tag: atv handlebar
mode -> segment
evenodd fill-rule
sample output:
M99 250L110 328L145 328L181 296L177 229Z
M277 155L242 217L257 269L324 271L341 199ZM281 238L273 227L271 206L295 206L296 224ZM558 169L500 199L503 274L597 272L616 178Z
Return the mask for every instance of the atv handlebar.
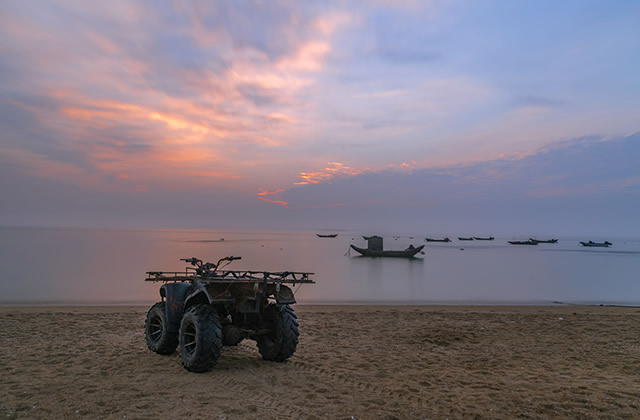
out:
M240 260L242 257L231 256L227 256L229 257L224 257L219 260L216 264L210 263L212 262L203 263L203 261L195 257L187 258L181 258L180 261L184 261L190 263L191 265L196 267L196 272L203 271L207 271L214 270L220 266L221 262L228 261L226 265L230 263L235 260Z
M181 258L180 261L184 261L189 263L194 266L197 266L202 264L202 260L200 260L194 257L190 257L192 258Z

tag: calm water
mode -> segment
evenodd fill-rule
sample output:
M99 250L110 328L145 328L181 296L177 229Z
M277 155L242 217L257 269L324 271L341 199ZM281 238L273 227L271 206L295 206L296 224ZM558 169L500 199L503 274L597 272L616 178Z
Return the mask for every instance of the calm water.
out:
M347 254L349 243L366 246L359 233L340 233L336 239L317 238L314 232L269 232L162 230L135 231L114 230L0 228L0 303L148 303L158 300L158 284L143 281L147 270L182 270L185 264L178 259L194 256L212 262L229 255L242 256L242 260L234 262L229 268L277 271L315 271L316 285L302 285L296 295L299 302L507 303L546 303L556 301L577 303L640 304L640 240L605 238L614 243L612 248L582 248L577 241L603 238L560 238L559 243L534 246L513 246L505 242L514 238L498 238L490 242L427 243L425 255L413 260L358 257L355 251ZM409 236L385 237L385 249L403 249L411 243L418 245L424 243L424 234L415 234L412 240Z

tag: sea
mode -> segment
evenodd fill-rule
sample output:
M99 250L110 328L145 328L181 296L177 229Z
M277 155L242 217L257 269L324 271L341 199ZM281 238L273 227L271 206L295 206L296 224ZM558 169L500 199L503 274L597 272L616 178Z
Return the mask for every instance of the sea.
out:
M147 271L182 271L187 264L179 259L194 257L214 263L224 256L242 257L226 268L239 270L312 272L315 283L296 286L295 295L298 303L315 304L526 304L549 304L640 305L640 239L621 238L558 237L558 243L533 246L507 244L509 240L521 240L527 238L497 237L492 241L460 241L453 237L450 243L425 242L425 233L383 235L385 249L399 249L425 244L424 254L412 259L363 257L350 248L350 244L366 248L364 237L378 232L338 232L203 230L141 230L2 227L0 231L0 304L35 304L114 305L147 304L160 300L158 283L145 281ZM589 240L613 242L610 248L585 248L578 243ZM316 234L339 233L336 238L320 238Z

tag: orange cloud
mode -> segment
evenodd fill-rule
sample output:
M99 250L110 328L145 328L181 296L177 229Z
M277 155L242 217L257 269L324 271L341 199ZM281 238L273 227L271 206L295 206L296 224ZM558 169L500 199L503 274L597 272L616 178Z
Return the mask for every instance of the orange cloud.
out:
M176 29L182 35L191 36L198 47L214 47L217 51L210 56L224 62L223 66L182 66L180 62L166 61L173 68L158 73L162 79L151 79L151 70L164 60L151 52L135 53L124 37L114 36L90 26L81 27L69 37L25 16L0 16L4 33L12 38L29 40L27 53L36 70L41 66L37 87L40 98L46 96L54 101L14 103L34 114L55 140L51 146L58 152L73 151L73 164L56 163L54 158L23 156L23 160L32 159L39 164L24 165L33 175L51 177L54 171L60 179L73 177L75 183L113 183L137 188L141 185L179 185L191 177L202 185L217 178L245 179L247 184L258 177L275 177L276 168L284 168L292 153L273 154L273 150L300 141L311 130L308 113L313 108L306 95L316 82L316 73L323 71L332 48L332 37L341 26L350 23L351 17L344 12L330 13L309 21L292 11L291 20L284 21L275 29L286 36L285 50L265 52L260 45L236 48L233 31L221 26L212 27L207 17L220 12L216 6L174 4L175 9L193 23ZM350 173L343 164L331 164L322 171L302 173L299 180L311 183ZM109 9L107 17L130 23L143 16L144 8L132 7ZM133 31L133 42L144 46L149 34ZM270 170L256 169L266 161ZM164 82L173 84L163 89Z
M227 115L211 112L208 116L205 107L185 103L181 100L169 99L159 105L171 104L171 110L157 110L147 106L112 100L100 100L89 98L70 90L51 90L48 95L60 103L57 108L27 105L12 100L12 105L28 110L38 117L46 127L56 131L56 135L60 140L57 145L60 150L75 150L75 164L57 162L51 158L26 152L19 155L23 170L32 175L91 187L99 190L118 188L139 190L146 185L185 186L205 185L215 179L239 179L246 178L242 168L250 163L233 161L227 155L238 152L220 143L227 133L241 134L244 143L251 141L252 133L227 122ZM257 144L278 145L278 141L261 136L253 141ZM110 137L111 130L121 136L124 127L124 140ZM174 112L173 107L191 112L192 116Z
M279 189L272 191L265 190L263 189L259 189L259 192L255 194L259 195L257 196L272 195L277 194L285 191L285 189Z
M264 197L259 196L258 198L264 201L275 204L278 204L287 208L289 208L289 203L285 202L286 201L271 200Z
M416 161L410 161L404 162L398 165L393 164L380 169L374 169L366 168L358 169L344 164L340 162L328 162L328 166L319 171L309 172L301 172L299 175L300 181L292 183L295 186L302 186L327 182L339 177L347 177L356 176L368 172L387 171L391 170L396 171L406 171L410 172L416 168ZM306 205L296 206L292 206L288 202L285 207L294 209L305 208L328 208L346 206L355 204L341 203L329 203L320 205L304 206ZM286 191L288 189L283 188L271 191L260 189L257 195L266 201L281 204L282 202L266 199L262 196L269 195L278 194ZM356 205L363 205L361 203Z
M329 166L320 171L312 172L301 172L299 176L302 180L293 184L297 185L316 184L330 180L338 176L354 176L362 173L368 169L361 170L350 167L338 162L329 162Z

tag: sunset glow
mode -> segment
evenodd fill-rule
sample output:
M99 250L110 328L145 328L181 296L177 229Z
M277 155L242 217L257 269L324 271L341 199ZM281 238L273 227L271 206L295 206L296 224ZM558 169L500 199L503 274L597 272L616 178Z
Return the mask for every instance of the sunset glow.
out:
M568 197L597 201L609 193L609 199L637 205L638 171L626 159L638 151L640 92L637 75L640 70L640 5L634 1L539 3L471 2L376 2L359 4L290 2L112 2L108 4L49 1L36 4L11 0L0 5L0 160L4 196L15 203L2 210L5 224L56 224L59 216L44 209L24 212L30 201L20 192L27 188L66 198L67 207L93 193L123 210L123 220L146 220L135 201L143 194L150 203L173 194L198 194L204 221L210 208L242 226L239 209L269 210L265 224L285 225L294 212L299 223L320 217L313 209L331 209L331 220L353 220L360 206L382 209L409 208L416 219L460 199L511 200L513 180L520 180L526 200L561 200L567 208L580 207ZM545 176L537 176L532 163L550 166ZM612 156L610 165L598 160L603 154ZM578 161L592 168L576 167Z

